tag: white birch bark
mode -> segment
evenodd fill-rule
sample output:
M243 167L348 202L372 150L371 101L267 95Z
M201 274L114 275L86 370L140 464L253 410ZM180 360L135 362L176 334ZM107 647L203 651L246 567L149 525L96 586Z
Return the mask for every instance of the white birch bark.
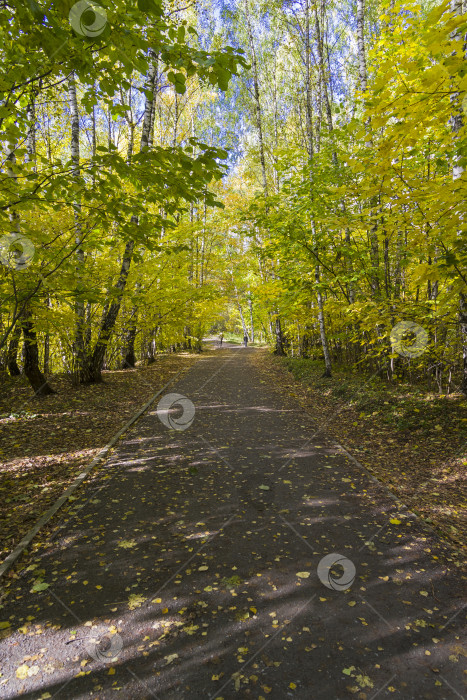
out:
M357 36L358 58L358 63L360 86L363 93L365 93L367 89L367 72L366 55L364 35L364 0L357 0Z
M367 89L368 79L364 33L364 29L365 11L364 0L357 0L357 31L358 63L360 86L362 93L366 93ZM378 297L380 293L379 276L379 246L377 234L378 224L376 220L369 233L370 256L373 268L371 278L372 289L375 297ZM372 147L373 145L370 132L371 124L369 119L366 124L367 128L368 136L367 146ZM377 206L377 200L374 196L371 201L372 215L376 215L375 210Z
M305 48L306 92L306 112L310 174L310 197L312 201L314 196L313 189L313 166L314 154L313 131L313 116L311 94L311 55L310 32L310 11L309 0L306 0L305 9ZM324 376L329 377L332 375L332 366L327 337L325 323L325 314L324 301L320 286L320 271L319 264L316 264L314 272L316 287L316 291L318 306L318 317L320 336L325 364ZM311 217L311 226L313 245L315 245L317 239L313 214Z
M254 96L256 123L258 134L263 189L266 197L268 197L268 187L264 143L261 100L260 96L258 70L256 52L251 22L251 15L250 11L249 0L245 0L245 14L252 65L252 72L254 87Z
M75 242L77 246L75 257L75 272L76 276L75 299L75 335L73 345L73 372L78 382L85 369L86 362L84 342L85 322L85 308L83 296L83 280L85 261L84 251L82 245L81 201L79 196L76 196L73 205L75 225ZM68 88L71 124L71 140L70 145L73 175L75 180L79 182L80 170L80 135L79 114L75 75L71 74L68 81Z

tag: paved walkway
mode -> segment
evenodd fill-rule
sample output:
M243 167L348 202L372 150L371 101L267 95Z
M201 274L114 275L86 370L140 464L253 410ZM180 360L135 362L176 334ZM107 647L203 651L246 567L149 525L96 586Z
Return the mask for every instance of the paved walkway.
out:
M182 407L159 415L177 429L167 429L153 408L118 445L95 481L82 486L72 514L53 539L37 548L32 567L18 581L0 609L0 698L156 698L165 699L296 698L319 700L393 698L453 699L464 697L463 675L465 656L460 633L466 617L455 574L445 571L443 546L428 535L414 518L406 514L322 433L314 436L316 423L261 375L256 365L260 356L258 350L228 347L202 359L169 391L187 396ZM196 409L191 423L191 401Z

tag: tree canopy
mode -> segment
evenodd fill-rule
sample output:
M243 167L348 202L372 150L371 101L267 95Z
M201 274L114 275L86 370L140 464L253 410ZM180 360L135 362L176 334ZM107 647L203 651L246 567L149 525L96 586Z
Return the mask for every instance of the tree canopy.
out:
M229 330L270 343L277 353L319 358L328 377L336 364L378 372L394 382L401 378L427 381L442 391L467 391L466 92L465 42L467 18L460 0L415 3L378 0L341 3L318 0L274 0L267 2L204 0L191 4L153 0L26 2L11 0L0 4L0 126L2 149L0 188L0 364L10 374L26 373L36 394L53 392L53 372L68 372L76 383L100 382L104 368L152 362L156 353L181 348L200 350L203 335Z

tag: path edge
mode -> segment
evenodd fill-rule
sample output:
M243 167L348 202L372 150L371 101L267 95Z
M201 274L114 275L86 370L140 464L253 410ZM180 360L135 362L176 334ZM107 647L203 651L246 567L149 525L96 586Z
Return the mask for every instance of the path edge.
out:
M139 409L110 440L101 450L96 456L75 479L63 493L26 534L17 546L10 552L0 565L0 579L18 559L43 527L48 523L58 510L62 507L69 497L87 477L93 468L99 464L121 437L148 409L167 387L184 372L187 368L182 368L154 395Z
M395 502L399 512L411 517L420 523L432 536L436 536L442 543L443 547L447 547L464 561L466 557L466 553L447 540L442 530L438 530L419 513L413 510L406 504L382 481L366 467L357 460L351 453L349 449L335 440L333 440L335 445L357 466L363 471L372 482L385 492L386 495Z

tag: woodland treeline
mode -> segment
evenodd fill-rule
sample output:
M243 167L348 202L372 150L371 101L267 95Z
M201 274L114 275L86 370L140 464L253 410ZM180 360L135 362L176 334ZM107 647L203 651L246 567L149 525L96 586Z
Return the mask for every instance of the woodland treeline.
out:
M440 392L467 391L466 94L467 89L466 52L467 16L461 0L437 3L287 0L263 2L202 0L191 5L145 0L102 1L77 18L76 3L56 2L44 8L33 2L0 4L2 173L0 189L3 239L0 290L1 367L12 376L24 372L38 394L53 391L52 372L67 372L77 384L101 381L103 368L126 368L153 361L158 351L200 348L205 334L237 329L270 342L276 353L319 359L328 377L335 365L376 372L391 380L423 381ZM391 330L403 321L408 325L403 340L408 349L418 338L409 327L424 329L422 351L398 353Z

